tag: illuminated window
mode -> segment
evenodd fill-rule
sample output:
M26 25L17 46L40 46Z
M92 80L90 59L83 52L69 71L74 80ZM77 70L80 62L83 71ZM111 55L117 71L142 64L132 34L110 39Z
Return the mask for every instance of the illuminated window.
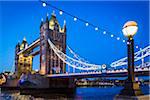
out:
M30 61L30 57L29 56L28 61Z

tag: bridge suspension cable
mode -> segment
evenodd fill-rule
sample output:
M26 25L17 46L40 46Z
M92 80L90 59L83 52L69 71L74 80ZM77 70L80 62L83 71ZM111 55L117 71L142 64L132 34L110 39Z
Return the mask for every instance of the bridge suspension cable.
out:
M67 45L67 47L69 51L73 56L75 58L78 60L82 61L83 62L90 63L88 61L83 58L82 58L77 54Z
M134 52L134 56L135 60L134 59L135 62L139 60L141 60L148 56L150 56L150 45L142 49L135 53ZM111 64L111 65L109 66L114 67L120 66L127 65L127 57L123 58L112 63Z
M70 66L77 69L82 70L100 70L101 69L101 65L97 65L84 62L83 62L79 60L74 59L68 56L58 49L50 40L49 38L48 41L48 42L51 48L54 52L59 58L60 59L65 63Z

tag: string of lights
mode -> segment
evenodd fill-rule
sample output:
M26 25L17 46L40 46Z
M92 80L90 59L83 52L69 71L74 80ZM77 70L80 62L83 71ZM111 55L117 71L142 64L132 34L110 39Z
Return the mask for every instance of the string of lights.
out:
M128 45L128 42L124 39L121 38L109 31L105 29L95 25L94 24L89 22L89 21L82 19L72 14L68 13L68 12L61 9L55 6L54 6L51 4L45 1L39 0L42 4L43 7L50 7L60 12L58 13L61 15L65 14L71 17L72 17L75 22L78 21L85 23L86 28L88 26L89 26L93 27L95 31L102 33L103 35L107 34L112 38L114 38L119 41L119 40L123 42L123 43L127 43ZM140 48L137 44L135 47L137 50L138 48L143 49L141 48ZM100 30L102 31L99 31Z

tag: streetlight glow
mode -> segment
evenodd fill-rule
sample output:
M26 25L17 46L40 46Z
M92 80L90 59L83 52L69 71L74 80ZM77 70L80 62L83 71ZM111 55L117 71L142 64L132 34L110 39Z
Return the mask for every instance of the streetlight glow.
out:
M137 23L134 21L128 21L128 23L127 21L123 27L122 31L123 31L124 36L130 38L128 37L133 37L136 33L138 29Z

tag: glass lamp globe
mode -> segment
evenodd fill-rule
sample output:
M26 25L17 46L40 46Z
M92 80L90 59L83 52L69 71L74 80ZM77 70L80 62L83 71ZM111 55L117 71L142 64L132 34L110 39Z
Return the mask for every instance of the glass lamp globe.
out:
M125 36L129 38L133 37L136 33L138 29L137 23L134 21L129 21L125 23L122 30L124 35Z

